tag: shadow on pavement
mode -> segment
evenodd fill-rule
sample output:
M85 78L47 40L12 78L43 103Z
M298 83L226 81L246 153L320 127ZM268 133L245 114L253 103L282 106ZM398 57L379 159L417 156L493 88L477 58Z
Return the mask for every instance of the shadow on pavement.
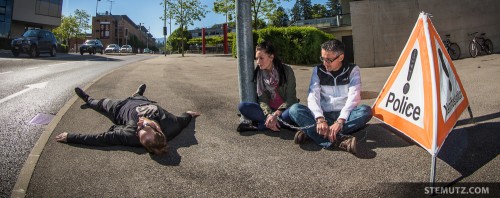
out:
M500 134L497 132L500 127L500 122L490 122L488 123L481 123L468 127L456 129L449 134L438 155L438 157L459 172L462 176L453 181L452 184L458 182L464 178L471 175L479 169L488 163L500 154ZM498 113L481 117L486 118L497 116Z
M168 142L169 146L169 150L167 155L161 156L154 155L150 155L152 159L162 165L169 166L178 166L180 163L182 158L179 154L177 150L180 148L185 147L189 147L193 145L197 145L199 143L198 142L195 136L195 132L196 118L190 122L190 123L179 135L172 140Z

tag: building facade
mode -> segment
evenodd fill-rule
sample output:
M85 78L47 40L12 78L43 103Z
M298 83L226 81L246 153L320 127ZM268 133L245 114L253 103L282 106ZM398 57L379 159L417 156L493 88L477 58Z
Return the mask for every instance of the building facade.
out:
M442 39L446 33L451 35L450 41L457 43L461 49L461 58L470 57L468 48L471 40L470 33L475 32L485 32L487 37L491 39L496 53L500 51L500 20L500 1L494 0L471 1L466 0L365 0L363 1L354 1L350 2L350 7L352 23L352 33L354 45L355 62L362 67L370 67L395 65L408 39L421 11L432 14L431 20Z
M116 44L120 46L127 45L131 45L136 53L139 48L139 53L145 48L154 46L156 41L145 26L141 24L138 25L131 20L127 15L111 15L107 13L103 13L96 16L92 18L92 38L98 39L102 41L103 45Z
M10 39L20 36L28 29L42 29L51 30L57 27L61 24L61 17L63 0L0 0L0 48L9 48L8 44Z

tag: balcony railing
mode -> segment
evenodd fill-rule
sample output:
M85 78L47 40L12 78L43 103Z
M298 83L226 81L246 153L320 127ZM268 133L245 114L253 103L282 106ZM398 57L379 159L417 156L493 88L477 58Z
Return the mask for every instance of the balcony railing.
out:
M351 21L350 14L348 13L346 14L341 15L337 15L334 17L330 17L313 19L303 20L295 21L297 22L290 24L293 26L311 26L320 28L331 27L349 26L351 25Z

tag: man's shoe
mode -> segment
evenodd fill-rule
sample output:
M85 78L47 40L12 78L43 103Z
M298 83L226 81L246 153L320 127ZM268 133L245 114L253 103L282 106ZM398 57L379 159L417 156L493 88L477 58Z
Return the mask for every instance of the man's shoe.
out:
M356 147L357 142L355 137L350 135L343 135L338 141L337 139L338 144L337 147L341 150L343 150L353 154L356 154L357 152L357 145Z
M307 135L302 131L300 130L296 132L294 139L294 143L297 144L304 144L306 142L307 138Z
M89 94L88 96L81 88L77 87L75 89L75 93L85 102L87 103L89 98Z
M237 126L237 130L238 132L253 131L258 131L258 128L252 124L244 123L240 123L238 127Z
M144 93L146 89L146 84L141 84L138 88L134 94L134 95L138 95L143 96Z

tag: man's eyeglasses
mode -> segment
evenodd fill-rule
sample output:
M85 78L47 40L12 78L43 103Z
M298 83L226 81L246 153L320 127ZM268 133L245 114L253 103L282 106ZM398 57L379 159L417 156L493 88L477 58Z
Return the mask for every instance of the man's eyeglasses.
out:
M155 132L159 133L161 132L157 130L157 129L147 122L144 122L142 125L137 131L139 131L145 128L145 127L149 127L153 129Z
M338 56L332 59L324 58L320 56L320 61L323 62L331 63L338 59L340 56L339 54Z

